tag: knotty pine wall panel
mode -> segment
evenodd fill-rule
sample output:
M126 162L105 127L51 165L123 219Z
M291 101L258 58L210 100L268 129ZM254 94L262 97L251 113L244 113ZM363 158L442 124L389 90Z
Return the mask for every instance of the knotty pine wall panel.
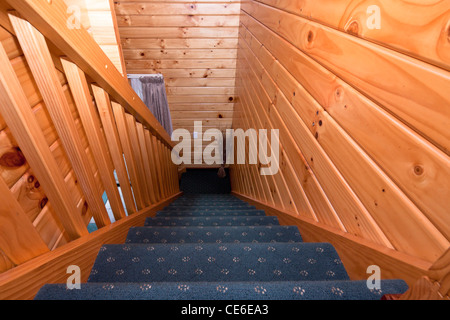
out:
M231 127L234 104L236 100L235 83L240 5L240 1L208 0L200 1L154 0L126 1L115 1L115 9L127 72L131 74L143 74L160 73L164 76L174 129L183 128L193 132L194 121L203 121L204 130L211 128L225 130Z
M422 5L403 2L378 1L383 25L379 33L365 27L368 3L364 1L301 1L261 0L241 2L236 89L239 101L235 107L233 128L256 126L260 123L280 130L280 173L272 179L259 175L259 165L232 166L233 190L248 197L335 230L431 262L439 258L450 245L450 217L448 213L450 166L448 147L448 130L450 115L448 58L444 52L448 44L441 39L448 26L449 11L442 8L443 0L427 6L425 13ZM286 185L288 192L284 198L277 195ZM430 46L418 46L422 38L426 38ZM408 8L408 15L400 9Z

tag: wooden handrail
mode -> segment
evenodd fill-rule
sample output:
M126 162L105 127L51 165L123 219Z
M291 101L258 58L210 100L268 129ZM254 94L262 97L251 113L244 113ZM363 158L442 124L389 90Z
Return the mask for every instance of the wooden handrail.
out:
M172 148L174 145L169 135L131 87L128 82L118 70L86 30L82 28L69 29L67 26L67 7L63 0L41 1L43 0L7 0L7 3L12 7L42 33L49 41L66 55L82 70L94 81L98 83L113 99L124 107L126 111L130 113L168 146Z

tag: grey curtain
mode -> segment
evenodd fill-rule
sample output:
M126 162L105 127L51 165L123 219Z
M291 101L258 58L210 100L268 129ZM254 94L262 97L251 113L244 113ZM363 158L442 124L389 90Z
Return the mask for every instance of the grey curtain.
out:
M167 132L171 137L173 130L172 122L166 93L164 78L163 75L154 75L144 76L137 78L131 78L130 81L132 87Z

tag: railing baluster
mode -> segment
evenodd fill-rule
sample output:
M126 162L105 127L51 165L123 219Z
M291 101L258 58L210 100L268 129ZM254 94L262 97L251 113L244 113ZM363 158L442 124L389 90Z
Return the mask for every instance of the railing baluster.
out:
M145 138L144 126L140 123L136 123L136 128L140 146L141 150L142 159L144 168L147 187L151 203L153 204L157 202L155 196L155 192L153 184L153 179L151 170L150 165L151 165L149 157L146 143Z
M162 198L161 188L160 187L157 169L156 164L156 160L153 148L152 135L149 130L145 129L144 131L147 148L148 155L150 167L152 174L152 178L153 188L156 199L158 203Z
M7 125L13 134L33 171L45 191L70 239L75 239L88 233L87 229L81 217L77 213L76 205L70 194L61 172L57 169L58 167L55 159L50 151L43 133L34 115L19 81L2 46L0 44L0 64L3 66L0 69L0 111Z
M109 217L100 195L94 191L98 189L94 178L94 174L83 146L68 104L56 73L52 58L43 35L27 21L11 13L9 16L15 32L47 108L57 132L63 144L64 148L79 181L89 207L93 214L97 227L101 227L111 224Z
M117 187L116 181L113 174L114 169L111 158L108 151L106 140L101 130L100 122L97 116L95 108L93 104L85 74L82 70L78 68L75 64L65 58L61 59L65 74L67 79L88 140L92 150L93 155L95 159L103 185L105 188L110 205L116 220L119 220L125 216L125 211Z
M141 194L143 198L145 205L148 206L151 204L147 184L142 156L142 153L138 137L136 126L136 120L131 114L125 113L125 117L127 128L129 134L131 145L131 149L133 153L134 162L138 176L138 180L141 191Z
M125 205L129 214L136 213L136 206L130 184L130 179L128 175L123 156L123 152L120 141L118 130L116 126L112 110L111 102L108 94L101 88L95 85L91 85L102 125L111 156L120 186Z
M152 137L152 144L153 150L154 162L156 166L158 176L159 188L161 196L161 198L165 198L164 187L164 181L160 159L160 153L158 149L158 140L153 134Z
M125 117L125 113L123 107L119 104L112 102L113 111L115 118L121 144L124 154L131 182L133 189L133 191L138 209L140 210L146 207L146 204L143 197L142 193L144 190L141 186L138 175L136 163L132 149L131 145L130 136L128 131Z

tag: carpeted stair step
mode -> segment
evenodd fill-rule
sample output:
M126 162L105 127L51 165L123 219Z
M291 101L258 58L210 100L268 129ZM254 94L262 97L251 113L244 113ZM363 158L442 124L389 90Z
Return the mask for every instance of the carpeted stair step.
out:
M220 194L202 193L192 194L186 193L181 197L179 199L183 198L184 199L211 199L215 198L226 199L239 199L239 198L229 193Z
M233 201L235 202L248 203L236 197L224 197L222 196L218 197L200 198L192 197L188 197L182 196L172 202L194 201L223 201L221 202L228 201Z
M277 217L267 216L253 216L245 217L239 216L241 217L159 217L147 218L145 222L145 226L262 226L279 225L279 221Z
M302 241L298 228L290 226L261 226L257 227L247 226L245 227L135 227L130 229L127 236L126 243L142 243L146 244L151 243L222 243L276 243L285 242L290 243Z
M261 210L218 210L210 209L208 210L171 210L161 211L157 212L157 217L194 217L215 216L265 216L265 212Z
M209 202L207 201L214 202L233 202L248 203L240 199L233 197L225 197L205 198L190 198L180 197L172 202L172 203L181 202L191 201L198 202Z
M366 281L313 281L291 282L219 282L201 283L184 282L176 283L172 282L166 283L91 283L81 284L81 290L67 290L66 284L55 284L45 285L36 295L35 300L179 300L183 301L190 300L283 300L380 300L384 294L404 294L409 288L403 280L381 280L381 290L373 289L368 289Z
M208 282L213 281L217 282L268 281L291 281L350 280L337 253L331 244L323 243L288 243L232 244L143 244L107 245L101 248L87 282Z
M247 205L179 205L175 206L168 206L163 209L168 210L188 210L203 209L201 210L209 209L209 210L213 209L220 210L218 209L225 210L231 210L229 209L238 210L257 210L257 208L253 206Z
M227 204L225 203L234 204L245 204L249 205L249 203L241 200L239 199L218 199L220 198L214 199L187 199L179 198L171 203L171 205L179 204L180 203L184 204L188 203L197 204L205 204L212 203Z
M192 209L216 209L229 210L234 208L248 210L260 210L256 208L256 207L248 205L247 206L243 205L178 205L174 206L168 206L163 209L164 210L170 210L175 209L180 210L187 209L191 210Z
M254 207L234 206L180 206L178 207L167 207L160 210L158 211L236 211L240 210L245 211L261 211L261 210Z

